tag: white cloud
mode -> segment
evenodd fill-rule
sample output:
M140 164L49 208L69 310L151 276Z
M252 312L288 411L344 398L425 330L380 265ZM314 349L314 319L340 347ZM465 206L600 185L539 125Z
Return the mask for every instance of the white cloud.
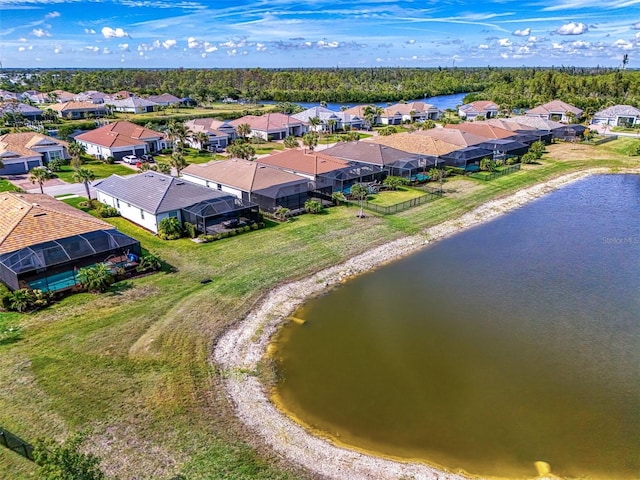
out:
M207 42L205 42L204 46L206 54L207 53L211 53L216 51L219 49L214 45L212 45Z
M321 49L336 48L339 46L339 42L334 41L330 42L324 41L325 40L320 40L316 42L316 46Z
M586 24L579 22L578 23L574 22L569 23L565 24L558 28L555 32L560 35L578 35L586 33L588 31L588 27Z
M501 58L506 59L510 58L509 57L509 54L507 53L502 53L500 54Z
M122 29L123 28L118 28L114 29L110 27L103 27L101 31L104 37L107 38L118 38L129 37L129 34Z
M485 44L480 44L478 47L479 49L483 49L484 50L489 49L489 45Z
M542 41L545 40L538 37L534 36L530 36L528 39L528 42L531 43L537 43Z
M58 46L56 47L55 47L53 52L55 53L53 54L61 54L62 52L62 48Z
M590 42L582 41L576 41L571 43L571 47L572 47L575 49L588 49L591 47L591 43Z
M512 43L509 39L505 38L501 39L500 38L497 42L499 46L506 47L508 47L512 45Z
M86 28L84 30L85 34L96 34L96 31L94 29Z
M48 19L60 17L61 14L58 12L56 10L45 15L45 18Z
M162 41L162 45L165 49L169 49L176 46L177 43L175 39L168 39L163 42Z
M26 49L26 47L20 46L19 48L18 46L18 51L20 52L24 52Z
M512 35L517 36L529 36L531 32L531 29L529 28L524 28L526 29L521 29L515 30L512 34Z
M637 23L632 26L633 30L634 29L640 30L640 22Z
M415 44L416 40L415 39L411 39L406 42L408 44Z
M256 46L256 50L260 52L266 51L267 49L266 45L259 43L257 43Z
M41 29L34 29L32 32L33 35L39 38L48 37L52 36L51 35L48 31Z
M28 40L26 38L22 37L23 38L19 38L18 41L24 43L26 43Z
M522 46L518 49L518 53L521 54L529 54L530 52L530 51L529 47L525 45L526 46Z
M552 48L558 50L562 50L564 48L562 44L554 42L552 45Z
M118 44L118 48L122 51L130 51L129 48L129 44L127 43L120 43L122 44Z
M618 48L624 50L629 50L633 49L633 43L620 39L613 43Z
M100 51L100 48L96 46L85 46L84 48L87 50L94 52L96 52Z

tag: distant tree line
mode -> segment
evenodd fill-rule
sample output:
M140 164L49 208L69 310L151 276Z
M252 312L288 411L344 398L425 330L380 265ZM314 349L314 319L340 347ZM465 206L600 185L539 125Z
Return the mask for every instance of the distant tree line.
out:
M75 92L97 90L111 93L121 90L127 90L140 95L170 93L180 97L191 97L201 103L211 103L226 98L252 100L272 100L278 102L350 102L356 103L393 102L437 95L472 92L465 100L485 99L494 101L507 110L514 108L528 108L558 97L591 113L606 105L621 103L640 103L640 71L603 68L504 68L484 67L480 68L374 68L226 69L73 69L5 70L0 87L11 91L32 89L46 92L59 89Z

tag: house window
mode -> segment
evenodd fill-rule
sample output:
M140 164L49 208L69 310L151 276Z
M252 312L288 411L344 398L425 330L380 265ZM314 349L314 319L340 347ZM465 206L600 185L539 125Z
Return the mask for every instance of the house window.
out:
M143 219L145 218L144 215L144 211L141 209L140 208L141 219L145 220Z
M168 217L173 218L177 218L178 216L177 211L173 211L168 213Z
M62 159L62 155L60 151L49 151L48 154L49 161Z
M217 190L222 190L222 186L221 184L217 184Z
M120 207L120 204L119 199L116 199L116 206L119 210Z

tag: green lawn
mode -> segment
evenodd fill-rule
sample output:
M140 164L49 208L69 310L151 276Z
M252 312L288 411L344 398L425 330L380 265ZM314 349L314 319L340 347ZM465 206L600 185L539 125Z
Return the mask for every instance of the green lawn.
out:
M88 159L91 157L84 157L84 159L82 167L91 170L97 178L95 179L105 178L113 174L124 175L129 175L137 172L133 169L128 167L120 163L108 164L96 159ZM55 172L55 175L62 180L69 183L75 183L73 178L74 168L69 165L64 165L59 172Z
M283 224L269 223L268 228L206 244L196 244L187 239L165 242L121 218L106 219L125 233L141 240L143 248L158 255L171 267L160 273L117 283L105 294L77 294L35 314L5 316L23 327L23 340L0 346L0 424L29 442L41 437L60 439L81 428L92 432L88 445L120 479L176 479L178 474L190 479L284 479L308 477L265 448L259 448L236 418L221 384L227 374L208 362L215 341L225 328L243 318L264 293L284 281L303 277L378 245L460 215L489 200L571 171L594 167L638 167L637 159L618 154L619 141L596 147L581 146L588 154L569 159L573 146L551 146L539 165L525 165L521 171L484 183L457 176L444 182L445 198L385 218L369 213L365 219L356 218L357 207L330 207L325 215L303 215ZM33 466L10 452L0 449L0 478L33 478Z
M392 190L384 191L368 196L367 201L370 203L382 206L388 206L400 203L425 195L425 192L421 190L409 187L399 187L397 190L393 191Z
M3 179L0 179L0 192L8 192L21 191L21 189L15 186L15 185L8 181Z

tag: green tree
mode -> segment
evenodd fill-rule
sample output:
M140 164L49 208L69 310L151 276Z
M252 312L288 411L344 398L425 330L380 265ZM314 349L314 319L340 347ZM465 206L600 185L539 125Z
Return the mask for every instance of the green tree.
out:
M524 164L528 164L536 162L538 158L535 154L531 152L528 152L521 156L521 163Z
M339 205L342 203L346 202L346 198L343 192L334 192L332 195L332 201L333 201L335 205Z
M89 453L85 453L80 450L83 439L82 435L77 434L70 437L62 444L51 441L39 441L35 443L34 454L35 462L38 466L37 471L38 478L42 480L102 480L106 477L99 467L100 459Z
M232 157L247 160L254 160L256 152L254 147L248 143L240 141L236 141L227 147L227 151Z
M545 146L543 142L541 141L535 141L537 142L533 142L529 149L529 152L535 155L536 159L540 159L545 151Z
M85 190L87 194L87 198L90 200L91 199L90 192L90 182L94 181L96 177L94 173L90 170L88 168L84 168L80 167L75 170L73 174L73 178L75 182L79 183L83 183Z
M171 156L170 163L171 167L175 168L178 177L180 177L182 171L188 164L185 158L183 153L180 151L174 151Z
M427 130L432 129L436 127L436 124L434 120L428 119L426 120L420 124L420 128L423 130Z
M380 136L388 136L397 133L396 127L392 126L385 126L387 127L379 128L378 132Z
M78 168L82 163L82 155L84 155L87 150L83 144L79 143L74 141L74 142L69 143L69 155L71 155L71 166L74 168Z
M282 221L286 221L291 213L289 209L285 207L279 206L274 212L274 216L278 219Z
M188 136L188 132L184 124L179 122L175 120L171 120L168 124L166 131L167 137L172 141L174 154L177 151L182 149L186 140Z
M200 131L195 133L191 136L194 141L199 145L199 149L201 150L205 150L205 146L208 141L209 143L209 135L202 131Z
M321 125L322 121L321 120L318 116L313 116L315 117L310 117L308 121L313 131L317 131L318 129L317 127Z
M169 175L171 174L171 164L166 162L157 162L155 166L156 170L161 173Z
M431 181L435 181L439 183L440 187L440 192L442 192L442 187L444 180L448 174L448 171L442 168L433 167L428 171L428 175Z
M291 136L287 136L284 140L283 143L286 148L298 148L299 146L299 141L294 136L290 135Z
M310 151L314 151L314 150L318 143L318 133L316 132L308 132L303 135L302 139L303 145L309 149Z
M252 131L251 126L247 123L241 123L243 124L239 124L236 128L237 134L241 137L245 139L249 137L251 135Z
M320 213L323 209L323 205L322 205L321 201L311 198L306 200L304 205L305 211L309 213L316 214Z
M496 163L493 159L486 157L488 158L483 158L480 162L480 170L485 171L491 172L495 171L496 167Z
M351 186L350 191L350 196L358 200L360 208L358 216L360 218L364 217L364 211L363 213L364 203L365 199L367 198L369 193L367 187L358 183Z
M12 292L9 296L9 309L19 312L24 312L28 310L33 304L35 297L31 290L24 288L26 289L19 289Z
M158 235L161 239L166 240L174 240L180 238L182 235L182 226L179 221L177 217L166 217L161 220L158 225Z
M29 175L29 179L33 185L34 184L38 183L39 187L40 187L41 193L44 193L43 189L43 185L45 181L51 178L51 175L45 167L35 167L30 170Z
M400 186L407 185L410 181L406 178L398 176L387 176L383 181L383 185L387 186L392 190L397 190Z
M88 267L82 268L78 270L78 278L81 284L90 292L105 292L114 281L114 276L110 268L102 262Z
M364 108L363 113L364 118L367 123L369 127L373 127L376 123L376 119L383 113L383 108L373 105L369 105Z

